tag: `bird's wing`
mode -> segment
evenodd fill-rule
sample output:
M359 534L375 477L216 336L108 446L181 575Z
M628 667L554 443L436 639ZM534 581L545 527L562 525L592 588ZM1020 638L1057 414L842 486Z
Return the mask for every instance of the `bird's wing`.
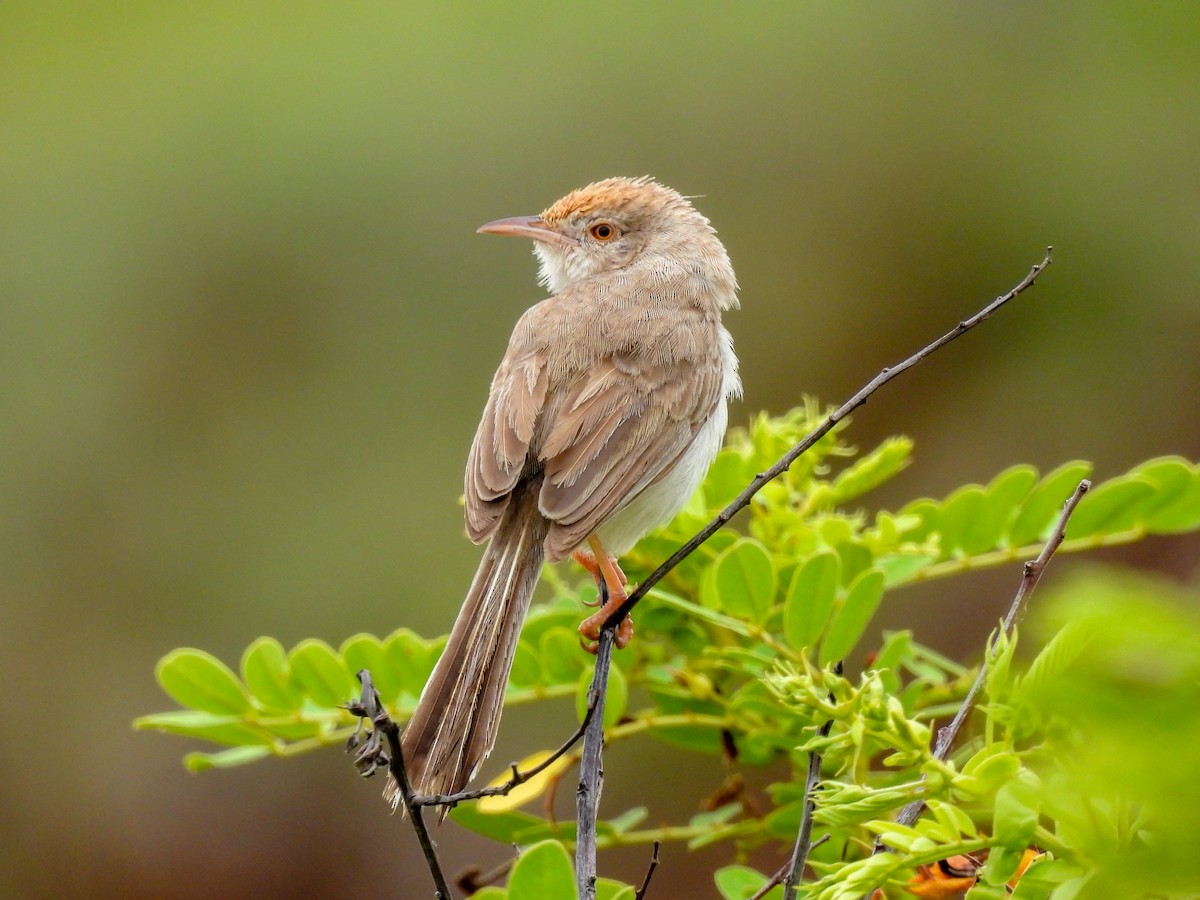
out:
M545 472L540 497L539 509L553 524L545 543L549 559L561 558L584 542L605 520L669 471L688 447L721 400L722 368L706 360L678 360L667 363L616 354L596 362L569 387L561 402L545 410L546 425L537 450Z
M533 351L511 358L507 356L496 373L488 399L469 454L465 480L465 500L467 531L472 540L479 542L490 536L507 506L510 494L525 468L530 446L547 396L548 370L544 354Z

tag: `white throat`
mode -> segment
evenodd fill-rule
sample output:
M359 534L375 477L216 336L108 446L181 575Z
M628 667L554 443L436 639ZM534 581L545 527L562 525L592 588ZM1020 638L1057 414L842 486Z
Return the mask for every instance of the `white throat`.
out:
M535 240L533 244L533 250L539 264L538 282L549 290L551 294L557 294L579 281L593 274L584 254L576 253L566 255L551 247Z

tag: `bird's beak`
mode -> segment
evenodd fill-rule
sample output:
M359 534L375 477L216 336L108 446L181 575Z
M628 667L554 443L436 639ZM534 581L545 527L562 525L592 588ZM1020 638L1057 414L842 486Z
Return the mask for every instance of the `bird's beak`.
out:
M570 247L578 243L575 239L548 225L538 217L519 216L496 220L486 224L477 229L477 233L529 238L542 243Z

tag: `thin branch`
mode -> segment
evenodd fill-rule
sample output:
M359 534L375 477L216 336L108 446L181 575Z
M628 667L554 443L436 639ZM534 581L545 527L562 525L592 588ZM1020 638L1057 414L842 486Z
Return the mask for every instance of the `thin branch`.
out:
M746 900L761 900L774 888L782 883L784 878L790 870L791 859L782 866L751 896ZM830 840L831 834L827 833L810 845L810 852Z
M819 783L822 755L811 749L808 753L808 767L805 785L802 816L791 858L785 875L781 883L784 885L784 900L795 900L813 844L811 840L812 827L815 810L815 793ZM830 733L834 722L831 718L820 727L819 736L825 739ZM838 661L833 667L833 673L839 677L843 671L843 661ZM831 692L829 698L831 702L836 699Z
M661 841L655 840L653 844L652 856L647 871L641 884L635 894L634 900L644 900L646 892L652 877L659 863L659 852L661 845Z
M356 674L362 686L361 698L348 704L346 708L353 714L371 722L372 730L355 757L355 764L363 777L370 777L378 768L387 767L400 789L400 795L417 836L435 885L435 900L453 900L423 817L423 810L413 802L413 794L404 765L400 740L400 729L388 714L377 691L374 687L368 669L363 669ZM350 739L347 750L355 749L359 743L359 735L357 731ZM388 749L382 748L380 734L386 737Z
M1063 541L1068 523L1083 496L1091 489L1090 481L1082 480L1064 506L1056 526L1037 557L1024 563L1022 580L1012 603L1003 621L1003 633L1010 637L1024 615L1031 596L1049 562ZM987 673L987 653L971 687L951 722L939 730L933 756L940 761L945 761L963 725L973 710ZM897 818L896 823L910 827L920 815L925 805L923 800L917 799L905 806ZM989 644L989 651L999 638L998 633ZM884 845L877 841L876 852Z
M615 627L622 620L610 618L602 627L598 642L594 672L588 695L588 704L594 710L591 721L586 725L580 767L580 779L577 790L576 839L576 869L577 889L580 900L595 900L597 871L596 852L598 810L603 781L602 754L604 738L603 717L613 644ZM601 601L606 602L607 587L601 580Z
M564 743L542 762L526 770L520 770L516 762L511 763L511 774L509 779L501 785L472 790L466 790L451 794L433 795L418 795L413 798L414 805L423 807L428 806L443 806L452 807L461 802L478 799L485 797L506 795L519 785L524 783L544 771L573 748L583 737L595 713L595 703L590 701L580 725Z
M1008 292L998 297L978 312L897 365L885 368L772 466L759 474L738 496L703 528L647 577L604 624L620 623L638 602L664 577L741 511L764 486L786 471L798 458L851 413L864 404L879 388L936 351L986 320L1003 306L1034 285L1040 275L1052 262L1052 247L1048 247L1043 261L1033 266L1029 273Z
M784 900L795 900L812 845L811 835L815 805L814 795L818 783L822 758L817 751L808 751L808 767L804 795L805 800L801 822L786 875L782 881L784 888ZM831 729L833 722L829 719L820 730L821 737L827 737Z

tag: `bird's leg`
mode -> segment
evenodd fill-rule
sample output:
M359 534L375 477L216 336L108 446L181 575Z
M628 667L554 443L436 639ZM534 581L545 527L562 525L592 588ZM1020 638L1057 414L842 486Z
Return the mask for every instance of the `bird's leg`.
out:
M584 566L594 573L599 587L602 578L607 594L607 600L599 610L581 623L578 632L592 644L584 646L591 652L596 652L600 632L604 622L627 600L626 578L613 557L609 555L596 536L592 535L588 540L593 552L591 565L580 560ZM632 638L633 626L631 617L626 616L618 626L614 635L614 642L619 649L625 647Z
M580 549L572 553L572 558L592 575L599 589L602 583L603 575L594 555L588 551ZM627 578L619 566L615 557L608 556L608 560L615 569L622 586L627 585ZM600 605L602 599L599 595L595 602L582 601L585 605L595 607Z

